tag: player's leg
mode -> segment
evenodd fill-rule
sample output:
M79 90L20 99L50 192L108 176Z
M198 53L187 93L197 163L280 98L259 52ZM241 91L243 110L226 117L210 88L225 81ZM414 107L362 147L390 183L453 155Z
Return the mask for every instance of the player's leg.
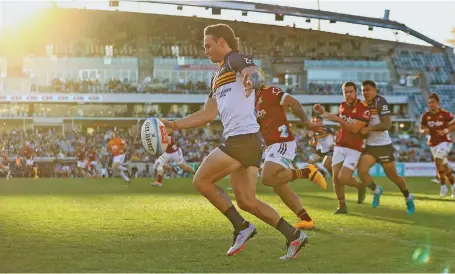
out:
M443 142L434 147L430 148L433 155L434 160L438 177L440 182L440 196L443 197L447 195L448 191L448 187L449 181L445 171L444 165L446 161L449 150L450 152L450 147L446 145L447 143Z
M112 165L113 169L119 170L121 176L125 181L126 183L130 183L130 178L126 175L127 169L126 167L122 165L124 161L125 157L125 155L124 154L120 154L122 155L114 156Z
M155 164L156 177L155 175L156 181L152 183L152 186L156 186L161 187L162 185L163 178L164 172L164 166L167 162L166 157L163 153L156 161Z
M387 177L398 186L403 195L405 199L409 215L415 212L414 198L413 196L408 190L406 182L404 178L398 174L396 167L395 162L388 162L386 163L382 163L382 166Z
M281 179L277 175L288 168L280 164L270 161L266 161L263 168L263 172L261 176L261 180L264 185L272 186L275 192L288 207L290 209L295 213L300 220L294 227L302 229L307 229L314 228L314 222L309 215L305 209L304 209L300 199L294 191L290 188L288 184ZM272 182L277 182L277 184L273 185Z
M339 176L341 169L343 165L343 162L338 162L337 158L339 158L334 155L334 160L332 168L333 180L334 189L335 191L338 203L338 207L336 211L332 214L346 214L347 212L347 208L345 198L345 187L343 186L339 180Z
M455 189L454 180L453 171L449 165L448 166L448 161L446 157L447 163L444 163L444 167L446 174L446 178L447 176L448 180L452 187L452 193L451 198L455 198Z
M331 177L333 176L332 171L332 156L333 155L329 154L325 156L322 163L323 163L324 168L328 171Z
M289 168L295 156L296 142L287 142L285 143L278 143L268 146L266 153L265 162L262 173L262 184L269 186L274 186L288 183L297 179L308 179L316 184L320 185L323 190L327 188L326 180L319 171L317 167L311 164L301 169L291 169ZM266 162L274 163L284 168L279 169L279 167L266 169Z
M370 168L376 164L376 158L370 154L368 148L362 155L359 162L358 171L358 175L364 187L367 187L372 190L374 195L372 203L372 207L375 208L379 206L380 202L380 198L383 192L383 188L375 183L369 172Z
M340 171L338 175L338 179L341 185L347 185L356 188L358 192L358 196L357 203L363 203L365 196L365 187L354 178L353 173L357 168L361 154L359 151L347 148L344 148L345 158L343 162L343 166Z
M295 258L295 257L302 246L304 246L307 240L307 235L293 227L280 216L272 207L256 198L256 182L258 167L250 166L247 168L239 168L230 175L230 179L233 190L238 206L243 210L249 212L268 224L274 227L286 237L289 246L287 255L283 256L282 259L286 259Z
M184 158L183 159L183 154L181 149L180 147L176 153L176 161L181 169L186 173L196 174L193 168L186 164Z

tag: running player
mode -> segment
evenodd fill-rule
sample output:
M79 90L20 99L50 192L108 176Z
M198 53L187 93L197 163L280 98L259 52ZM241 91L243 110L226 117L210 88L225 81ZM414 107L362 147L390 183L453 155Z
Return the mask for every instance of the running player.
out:
M36 153L34 149L31 147L29 142L25 142L21 150L20 155L24 157L25 157L25 173L30 175L32 170L33 170L34 175L34 179L38 179L38 169L36 164L34 160L34 157Z
M411 214L415 211L414 199L413 195L409 193L405 179L398 175L394 159L392 141L388 132L392 126L392 122L391 111L385 98L379 95L374 81L368 80L362 83L362 92L370 111L371 115L369 125L360 131L361 134L367 136L367 145L362 155L358 169L358 175L364 186L368 186L374 193L372 207L375 208L380 205L380 197L383 192L383 187L377 186L373 180L369 173L370 168L378 162L382 166L387 177L399 187L405 199L408 213Z
M305 209L296 193L288 186L288 182L296 180L299 170L291 169L291 162L294 160L297 147L295 140L285 113L285 108L290 107L296 115L302 122L306 126L311 130L320 131L323 127L310 123L307 115L300 102L292 96L283 92L277 87L271 87L266 86L256 91L256 101L255 106L257 119L260 126L260 131L267 146L265 157L264 165L262 169L261 180L264 185L273 187L274 191L279 195L282 200L297 216L300 220L293 226L300 229L310 229L315 227L314 222ZM303 171L301 178L308 178L325 189L327 188L326 181L314 165L308 165Z
M310 134L311 138L310 144L316 146L316 152L310 156L309 163L311 164L315 164L321 160L324 167L332 176L332 161L333 151L335 143L335 133L333 129L329 127L323 127L323 132L315 132L311 131ZM323 126L323 117L317 116L312 118L313 123L318 125Z
M193 174L196 172L191 167L186 164L184 159L183 154L181 149L175 141L174 136L169 136L169 143L167 147L166 152L157 159L155 163L156 169L156 181L152 183L152 186L156 186L161 187L163 178L164 168L165 165L169 165L174 162L178 164L181 169L185 172Z
M438 177L440 184L440 196L443 197L447 195L448 191L448 184L452 185L452 198L455 198L455 193L454 178L451 169L448 164L448 155L452 147L452 143L449 126L455 122L455 120L451 114L446 110L440 108L439 101L439 97L436 93L432 93L428 99L428 104L429 110L423 114L421 122L421 132L424 134L429 134L430 138L428 142L435 162Z
M125 181L126 183L130 183L130 179L128 175L128 169L124 166L123 165L125 158L125 150L127 145L126 142L119 137L118 137L115 132L111 133L111 139L108 143L108 149L112 154L112 168L113 170L117 170L121 173L120 174Z
M87 159L87 170L90 174L93 178L93 176L98 177L100 176L100 173L97 168L98 160L98 156L95 150L92 145L89 145L88 148L87 155L86 153Z
M347 185L358 189L358 203L364 202L365 194L365 188L352 176L357 167L362 152L365 146L365 137L360 134L360 130L367 125L370 118L370 112L366 103L358 99L356 83L351 82L347 82L342 85L343 94L345 101L339 106L338 115L325 112L323 107L318 104L314 106L314 110L319 113L324 117L329 120L340 124L341 128L338 134L334 151L332 162L332 166L333 182L339 205L334 214L346 214L348 212L345 200L345 191L344 186Z
M2 159L0 165L0 169L4 170L6 174L6 178L7 180L11 178L12 178L11 173L10 167L9 166L9 162L8 153L7 151L3 151L2 154Z
M78 145L76 149L77 170L78 176L85 177L87 177L87 164L85 152L82 146L80 145Z
M164 124L171 130L191 128L202 126L215 119L219 112L224 129L223 135L224 141L221 145L213 150L204 160L194 176L193 181L195 188L229 219L234 228L234 241L232 246L226 254L231 257L241 251L248 240L256 234L256 227L244 219L237 210L224 190L216 185L217 181L229 175L230 181L238 206L279 230L286 237L288 244L288 253L279 259L293 259L308 240L305 233L296 229L282 218L272 207L257 199L256 194L256 179L261 160L261 152L262 142L254 111L255 95L253 91L262 87L264 82L263 75L250 58L238 52L238 39L231 28L223 23L204 28L204 41L205 53L213 63L218 63L218 67L212 80L211 91L203 109L185 118L171 122L163 120Z

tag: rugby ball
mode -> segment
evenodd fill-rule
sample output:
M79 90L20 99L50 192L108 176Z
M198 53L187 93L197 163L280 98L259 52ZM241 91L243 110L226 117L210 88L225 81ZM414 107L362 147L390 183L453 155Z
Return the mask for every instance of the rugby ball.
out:
M159 156L163 154L166 150L168 145L168 134L164 125L159 119L153 118L148 118L142 126L141 131L141 138L142 144L145 150L151 154Z

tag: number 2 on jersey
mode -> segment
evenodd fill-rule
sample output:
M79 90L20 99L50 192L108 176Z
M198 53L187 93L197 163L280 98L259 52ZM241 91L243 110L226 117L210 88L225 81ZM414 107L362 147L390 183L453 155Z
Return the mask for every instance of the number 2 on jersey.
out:
M283 125L278 128L279 133L280 131L281 133L280 137L282 138L286 138L290 136L289 135L287 131L287 126L285 125Z

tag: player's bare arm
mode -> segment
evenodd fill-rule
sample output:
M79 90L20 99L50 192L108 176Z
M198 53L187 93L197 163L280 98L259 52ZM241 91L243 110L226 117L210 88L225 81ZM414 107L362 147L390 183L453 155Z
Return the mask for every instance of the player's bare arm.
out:
M322 126L317 124L311 123L311 122L306 112L300 102L294 97L292 95L286 94L286 95L283 100L281 105L285 107L290 107L295 115L298 117L305 127L306 127L310 130L316 132L322 132L324 131Z
M367 122L364 122L359 120L355 120L354 123L349 123L345 121L340 117L336 114L329 113L325 111L323 107L319 104L315 104L313 108L316 112L320 113L323 117L331 121L339 124L350 132L355 133L359 133L361 129L365 127L367 124Z
M166 127L166 128L170 129L169 134L174 130L192 128L201 127L199 126L205 125L209 122L213 121L216 117L218 113L218 106L216 100L212 98L207 98L205 103L204 108L182 119L177 120L173 121L169 121L162 119L160 119Z
M249 66L251 67L246 67L242 69L241 74L243 77L243 82L244 84L246 97L249 97L252 92L260 88L264 85L265 81L263 74L260 72L258 68L254 66Z
M392 117L390 116L381 116L380 119L381 122L378 124L374 126L369 126L367 127L368 131L383 131L390 130L392 126Z

